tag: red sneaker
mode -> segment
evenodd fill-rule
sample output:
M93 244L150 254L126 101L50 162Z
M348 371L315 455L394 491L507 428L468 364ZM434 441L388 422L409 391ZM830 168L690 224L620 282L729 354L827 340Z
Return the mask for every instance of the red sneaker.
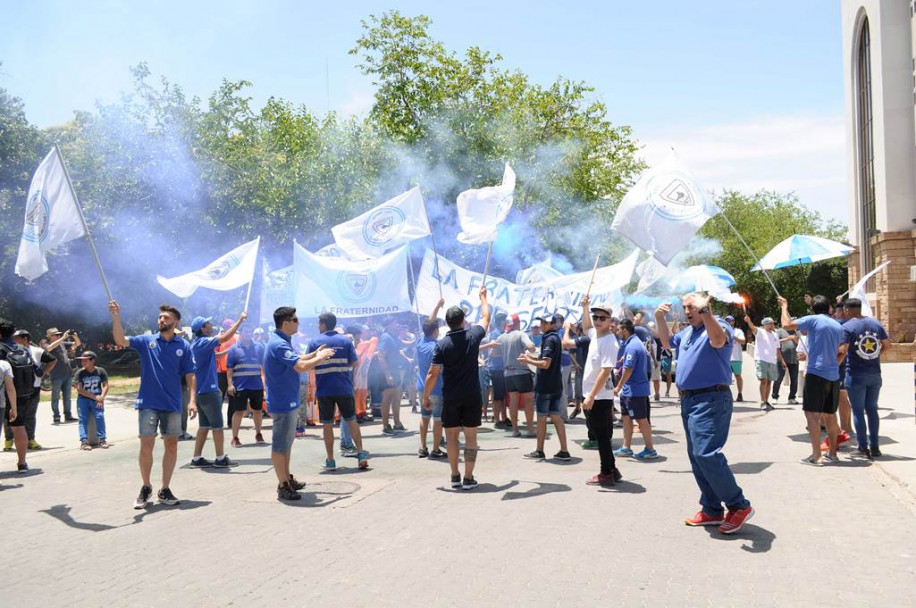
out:
M725 515L712 516L701 510L696 513L695 515L690 518L685 519L685 524L689 526L706 526L723 524L726 520Z
M745 508L738 510L729 510L724 523L718 527L718 531L724 534L733 534L738 532L749 519L756 513L751 505Z
M850 434L844 430L838 435L837 446L841 445L849 441L851 438Z
M586 482L587 485L614 486L615 484L615 479L613 474L598 474L589 478Z

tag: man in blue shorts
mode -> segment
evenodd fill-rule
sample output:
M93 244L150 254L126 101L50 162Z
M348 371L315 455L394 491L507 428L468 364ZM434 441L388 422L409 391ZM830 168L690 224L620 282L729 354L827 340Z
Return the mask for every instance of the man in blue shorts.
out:
M109 301L109 311L113 320L113 335L116 345L133 348L139 355L141 381L136 400L135 407L138 411L140 446L139 463L143 486L134 504L134 509L142 509L148 506L152 493L151 474L156 433L161 434L164 446L162 462L162 484L157 496L162 503L172 507L180 502L170 490L170 481L176 464L178 438L181 433L182 391L181 378L184 377L190 390L189 413L192 419L197 415L195 366L189 343L174 332L182 316L176 308L166 305L160 306L157 321L158 333L126 337L123 329L120 307L116 301Z
M298 410L301 405L299 387L300 374L314 368L321 362L334 357L334 350L322 346L312 353L299 355L292 349L291 338L298 331L299 321L294 307L279 307L274 312L275 331L270 334L265 355L264 368L268 407L273 423L271 458L279 483L277 490L279 500L299 500L302 496L297 492L306 485L295 479L289 470L292 444L295 437Z
M519 355L518 362L536 367L535 385L537 422L537 450L525 455L525 459L542 460L546 458L544 450L546 437L547 418L551 417L560 443L560 451L555 454L554 458L563 461L569 461L571 457L568 451L565 424L561 416L567 405L563 402L562 351L562 342L557 332L558 323L562 324L562 317L558 315L549 315L535 318L540 322L542 337L540 348L540 357L536 358L526 352Z
M233 339L239 327L247 317L247 312L242 312L237 320L223 332L213 336L214 328L211 322L212 317L197 316L192 320L191 329L194 337L191 347L196 367L197 402L199 419L199 427L195 440L194 453L189 465L194 468L203 468L207 467L224 468L236 466L225 453L224 433L223 429L224 423L221 409L223 395L217 374L216 355L217 348ZM202 451L210 431L212 431L216 457L213 462L202 457Z
M439 377L429 396L431 408L426 408L425 400L421 400L420 447L418 453L419 458L428 457L434 459L446 458L446 454L441 451L440 446L443 434L442 419L442 381ZM425 382L432 360L438 340L440 322L437 315L446 301L441 298L422 326L423 336L418 339L416 346L417 374L416 384L418 394L422 396L425 388ZM433 449L431 453L427 446L427 435L431 418L433 425Z
M687 321L685 328L672 338L666 317L672 311L669 303L660 304L655 314L659 335L663 348L677 349L677 372L676 381L680 394L682 420L686 434L688 455L695 480L701 492L700 503L703 509L684 521L689 526L718 526L718 531L725 534L737 533L754 514L754 510L738 485L723 452L728 435L733 408L730 384L732 375L729 363L733 340L731 326L713 315L709 306L710 298L699 293L690 293L681 300Z
M465 326L465 312L461 307L453 306L446 311L446 322L450 330L436 345L424 385L423 409L432 410L431 394L441 375L443 396L442 421L447 437L447 451L451 474L451 485L453 489L473 490L479 484L473 476L478 452L477 430L481 423L482 415L481 405L482 401L478 380L480 345L485 336L490 317L486 288L482 287L479 292L480 302L480 325ZM459 472L459 435L463 429L465 440L464 458L465 462L465 472L463 481Z
M355 348L350 338L336 331L337 319L333 313L326 312L319 315L318 326L320 335L309 344L308 353L313 353L322 347L331 351L333 356L315 366L316 390L320 422L323 427L323 436L327 457L323 469L330 472L336 470L336 463L333 452L335 409L339 411L341 427L347 425L357 450L358 468L363 469L368 468L368 452L364 451L359 427L356 419L354 387L352 377L352 370L358 363Z
M622 320L618 325L618 336L622 342L621 347L623 354L623 372L613 393L620 396L620 403L623 420L624 437L623 446L613 453L617 456L630 457L641 460L658 458L658 454L654 448L649 420L649 409L650 383L648 375L650 357L645 345L636 334L632 320ZM637 424L646 446L641 452L634 454L631 448L634 420Z

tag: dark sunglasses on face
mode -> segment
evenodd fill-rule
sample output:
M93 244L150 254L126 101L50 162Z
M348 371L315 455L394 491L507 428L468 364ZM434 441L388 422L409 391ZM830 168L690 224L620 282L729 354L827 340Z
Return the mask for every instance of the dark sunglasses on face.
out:
M592 320L599 321L603 321L601 322L608 320L609 318L608 316L591 314L593 315L591 315Z

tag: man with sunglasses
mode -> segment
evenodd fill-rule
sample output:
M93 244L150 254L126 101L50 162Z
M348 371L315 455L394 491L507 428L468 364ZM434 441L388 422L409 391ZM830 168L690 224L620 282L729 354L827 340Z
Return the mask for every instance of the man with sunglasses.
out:
M655 314L660 338L664 348L676 348L678 362L676 384L681 393L681 415L686 434L688 455L695 480L701 491L700 502L702 509L684 522L690 526L717 526L720 533L729 534L737 533L754 514L754 509L737 484L723 451L728 435L733 406L730 384L732 374L730 364L733 336L731 326L713 315L709 306L710 298L699 293L690 293L681 300L688 325L675 336L671 336L666 318L671 311L671 303L661 303Z
M295 435L300 404L299 378L301 373L310 370L334 356L335 351L322 345L311 353L299 355L292 349L291 338L298 331L299 323L295 308L285 306L276 309L273 316L276 329L270 336L267 344L264 363L264 370L269 412L273 421L271 458L279 483L277 490L279 500L300 500L298 491L305 487L305 483L296 480L289 470L292 443Z

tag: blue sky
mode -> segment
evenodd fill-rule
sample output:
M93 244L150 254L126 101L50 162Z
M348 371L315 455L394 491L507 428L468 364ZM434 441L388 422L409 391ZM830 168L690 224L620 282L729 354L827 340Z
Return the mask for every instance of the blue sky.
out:
M145 60L154 73L205 99L223 79L250 79L256 104L274 95L323 112L364 113L372 103L372 84L355 68L357 58L346 54L361 33L360 19L395 8L409 15L424 13L433 19L431 34L456 51L475 45L502 54L505 66L522 70L544 85L560 76L587 81L607 105L612 122L631 125L650 163L660 159L672 144L707 188L769 189L797 192L804 203L828 216L845 220L846 203L840 15L839 4L831 1L576 2L564 7L556 2L274 2L153 1L142 4L96 0L6 2L0 44L0 86L24 100L29 120L43 127L64 122L77 110L91 109L96 101L111 102L130 87L129 67Z

